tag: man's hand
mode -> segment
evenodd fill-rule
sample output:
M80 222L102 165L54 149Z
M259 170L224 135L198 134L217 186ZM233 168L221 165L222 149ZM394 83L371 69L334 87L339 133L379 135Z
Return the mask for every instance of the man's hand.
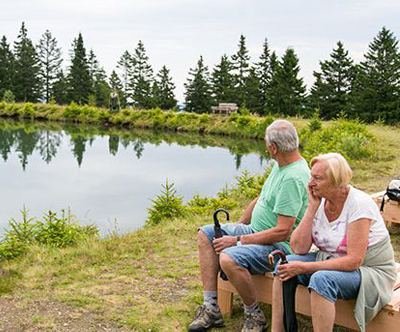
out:
M279 279L282 281L286 281L291 278L299 274L303 274L304 272L304 268L303 270L304 265L303 262L295 261L293 261L287 264L282 264L278 266Z
M229 247L236 246L237 242L237 237L235 236L222 236L224 237L217 238L213 240L213 247L217 254L220 254L222 250Z

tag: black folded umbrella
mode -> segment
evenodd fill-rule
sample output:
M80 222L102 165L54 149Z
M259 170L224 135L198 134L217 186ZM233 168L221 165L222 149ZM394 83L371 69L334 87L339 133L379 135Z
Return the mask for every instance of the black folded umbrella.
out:
M297 275L287 280L282 283L283 300L284 310L284 326L285 332L297 332L298 328L297 327L297 322L295 308L295 300L296 290L298 282L297 279ZM269 261L272 266L274 266L274 261L275 255L280 256L281 260L280 264L288 264L285 253L280 250L275 250L269 254Z
M220 224L218 218L218 213L221 212L225 213L228 221L229 221L229 213L227 210L220 208L215 211L213 215L214 221L214 230L215 238L219 238L223 236ZM224 280L228 280L228 278L221 268L220 270L220 277Z

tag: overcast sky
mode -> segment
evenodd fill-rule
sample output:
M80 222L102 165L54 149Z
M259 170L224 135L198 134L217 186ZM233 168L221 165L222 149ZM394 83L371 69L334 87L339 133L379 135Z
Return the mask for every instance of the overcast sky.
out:
M47 28L57 40L63 52L65 68L69 63L69 52L73 40L81 32L87 49L93 49L100 63L109 74L116 66L118 60L125 50L133 52L139 40L143 41L152 66L156 73L164 64L169 69L176 85L176 95L180 102L184 100L184 89L183 85L187 78L189 69L195 67L201 54L210 70L218 63L223 54L233 55L237 50L238 39L242 33L245 37L252 61L256 62L261 54L263 41L267 38L271 49L276 51L280 57L287 47L293 47L300 59L301 74L309 88L313 82L312 72L319 69L319 61L327 59L337 41L341 40L353 59L360 61L373 38L384 25L400 37L400 0L284 0L280 1L260 0L239 1L235 0L69 0L65 1L35 0L1 0L0 21L0 37L5 34L9 43L15 41L23 20L26 24L29 36L36 45Z

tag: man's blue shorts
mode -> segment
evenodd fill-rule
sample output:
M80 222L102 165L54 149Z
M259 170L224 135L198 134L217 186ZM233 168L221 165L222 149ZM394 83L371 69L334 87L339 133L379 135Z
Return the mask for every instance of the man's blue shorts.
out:
M356 270L348 272L347 271L325 270L321 270L311 274L301 274L297 276L298 282L302 285L307 286L309 290L313 290L317 293L331 302L334 303L339 299L349 300L350 299L356 299L357 297L361 282L361 274L360 270ZM316 260L317 252L313 252L303 255L291 255L287 256L288 262L292 261L313 262ZM273 273L277 275L277 269Z
M253 244L247 245L229 247L222 250L222 253L226 254L238 265L248 270L252 274L263 274L267 272L273 271L273 266L270 265L268 259L269 253L277 249L284 251L287 255L289 253L285 245L280 243L270 245L257 245ZM221 228L223 235L234 236L250 234L254 233L250 225L247 225L239 223L229 223L221 225ZM200 228L204 233L212 245L214 237L214 225L207 225Z

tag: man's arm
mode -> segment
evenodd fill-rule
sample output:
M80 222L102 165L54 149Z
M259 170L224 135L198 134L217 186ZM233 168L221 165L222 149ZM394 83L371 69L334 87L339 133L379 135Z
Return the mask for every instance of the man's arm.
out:
M267 230L256 233L244 235L241 236L241 242L243 245L252 244L259 244L263 245L270 244L278 242L286 241L290 235L292 229L295 221L297 217L291 217L282 215L278 215L277 226L274 227ZM213 240L213 245L215 250L218 254L224 249L228 247L235 246L237 243L237 236L224 236Z
M291 233L294 224L296 220L296 217L285 216L283 215L278 215L277 224L276 226L264 231L258 232L253 234L243 235L241 237L241 242L243 245L248 244L259 244L263 245L286 241L289 237Z
M252 212L257 202L260 197L260 195L259 195L251 202L243 213L241 217L239 218L238 223L249 224L250 224Z

